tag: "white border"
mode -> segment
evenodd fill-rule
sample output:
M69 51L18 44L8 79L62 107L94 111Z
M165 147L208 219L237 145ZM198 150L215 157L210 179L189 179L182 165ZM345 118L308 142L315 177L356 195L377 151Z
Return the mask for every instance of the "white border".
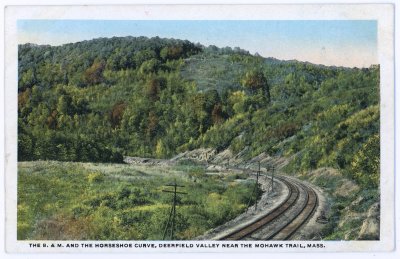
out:
M325 242L330 244L326 251L374 251L391 250L394 246L394 224L393 219L394 211L393 202L394 192L393 179L394 149L393 143L394 129L394 105L393 94L394 90L393 43L393 5L387 5L328 5L321 6L313 5L298 6L288 5L272 5L267 6L255 5L193 6L147 6L94 6L84 7L70 6L48 7L41 6L23 7L7 7L6 12L6 47L5 55L6 61L5 74L6 78L5 103L6 171L6 186L7 236L6 240L7 251L20 251L21 245L25 252L39 252L35 249L30 251L25 249L22 241L16 242L16 175L9 172L16 172L16 164L17 94L16 90L17 62L16 20L22 19L130 19L134 16L136 20L168 19L181 20L213 19L230 20L241 19L255 19L288 20L307 19L311 20L348 19L378 19L378 50L381 67L381 133L382 147L381 151L382 171L381 183L382 189L381 197L382 201L381 217L381 241L373 241ZM232 252L232 250L226 250L223 252Z

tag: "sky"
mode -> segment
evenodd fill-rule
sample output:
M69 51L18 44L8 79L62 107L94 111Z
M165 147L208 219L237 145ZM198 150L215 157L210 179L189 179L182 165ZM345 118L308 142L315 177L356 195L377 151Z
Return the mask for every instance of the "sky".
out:
M332 65L350 67L368 67L372 64L378 64L377 43L377 20L276 20L203 20L199 21L185 20L174 21L168 20L46 20L18 20L18 44L29 43L57 45L102 37L127 36L140 36L183 39L204 45L215 45L219 47L239 47L249 51L253 54L258 53L264 57L273 57L278 59L306 61L317 64Z

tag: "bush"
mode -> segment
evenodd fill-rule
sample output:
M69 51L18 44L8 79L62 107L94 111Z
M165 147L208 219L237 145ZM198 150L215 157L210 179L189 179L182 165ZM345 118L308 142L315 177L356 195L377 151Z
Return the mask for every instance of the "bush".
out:
M102 173L98 172L92 172L88 174L87 179L90 184L96 183L100 183L104 181L104 175Z
M378 134L372 136L363 144L361 148L356 154L353 159L351 163L351 168L352 176L360 183L364 186L370 188L376 188L379 186L380 170L380 138Z

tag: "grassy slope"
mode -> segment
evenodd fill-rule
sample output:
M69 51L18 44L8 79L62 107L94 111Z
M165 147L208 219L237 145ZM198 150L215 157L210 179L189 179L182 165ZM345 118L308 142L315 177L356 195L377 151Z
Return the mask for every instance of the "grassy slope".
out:
M162 239L162 235L169 212L171 201L171 195L160 191L168 187L162 186L176 180L178 184L186 186L182 189L189 194L179 197L177 228L176 236L180 239L190 239L203 233L208 229L219 225L228 220L233 218L244 210L253 187L252 182L234 181L242 175L233 175L228 177L210 176L205 175L202 167L192 165L169 168L146 168L138 166L134 167L126 165L40 161L34 162L20 162L18 176L18 239L53 239L64 240L68 239L119 240L157 240Z

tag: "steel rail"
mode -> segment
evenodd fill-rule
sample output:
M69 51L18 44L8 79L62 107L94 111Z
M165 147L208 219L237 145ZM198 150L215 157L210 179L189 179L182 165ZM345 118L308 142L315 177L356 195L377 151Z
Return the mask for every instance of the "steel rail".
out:
M220 238L219 240L240 240L248 237L263 227L272 223L282 217L288 210L296 205L300 196L300 188L306 192L305 200L300 210L284 224L275 229L266 239L267 240L273 239L274 240L287 240L306 222L311 218L315 211L318 204L318 196L312 188L296 181L296 185L282 177L276 177L288 187L289 193L284 201L277 207L267 214L253 222L248 224L233 232Z
M288 186L289 190L289 193L284 201L278 206L270 212L262 217L256 221L246 225L243 227L219 239L221 240L239 240L244 238L250 235L264 226L270 223L279 217L296 203L299 197L299 189L293 184L282 178L279 178L284 184Z

